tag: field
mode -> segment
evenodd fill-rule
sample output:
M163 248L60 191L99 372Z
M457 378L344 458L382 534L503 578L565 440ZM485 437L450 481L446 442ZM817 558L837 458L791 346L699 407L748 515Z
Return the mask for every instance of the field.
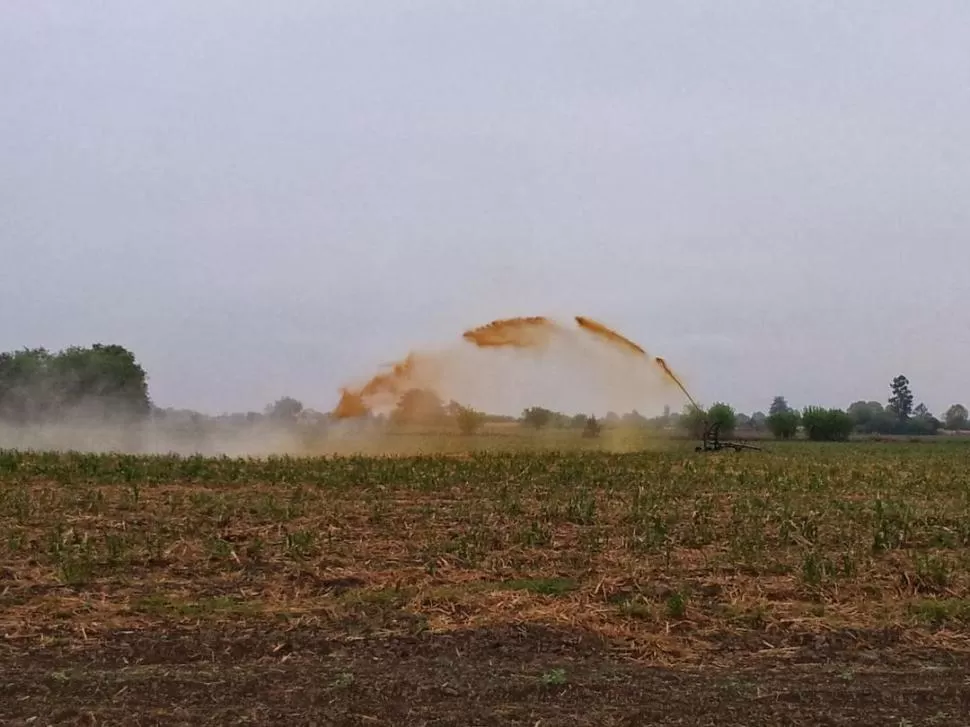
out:
M646 452L484 452L429 456L235 459L0 452L0 724L45 724L636 725L644 724L765 725L963 725L970 709L970 446L965 443L770 444L767 451L700 455L686 447Z

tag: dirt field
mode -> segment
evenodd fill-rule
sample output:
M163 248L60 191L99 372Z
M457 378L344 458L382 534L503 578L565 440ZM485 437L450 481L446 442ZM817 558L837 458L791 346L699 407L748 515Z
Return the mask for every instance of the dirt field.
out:
M970 519L964 445L869 444L825 447L793 445L758 454L485 454L462 457L231 460L0 453L0 724L636 725L965 725L970 715Z
M432 635L370 637L359 641L335 639L319 628L281 629L270 624L127 630L103 634L94 645L81 638L45 646L4 643L0 714L4 724L192 725L211 724L603 725L965 725L970 711L970 659L941 650L909 650L882 634L866 647L857 634L839 635L805 645L768 647L725 645L730 651L702 666L662 667L617 658L594 634L536 626L506 626Z

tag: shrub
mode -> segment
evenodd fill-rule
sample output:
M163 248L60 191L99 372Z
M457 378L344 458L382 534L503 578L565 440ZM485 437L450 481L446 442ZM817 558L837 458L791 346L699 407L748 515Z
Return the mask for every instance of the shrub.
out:
M851 417L844 411L840 409L826 409L819 407L807 407L801 418L803 427L809 439L816 441L847 441L853 429L853 422Z
M483 426L485 419L485 415L471 408L458 405L455 417L460 432L464 435L471 435L477 432Z

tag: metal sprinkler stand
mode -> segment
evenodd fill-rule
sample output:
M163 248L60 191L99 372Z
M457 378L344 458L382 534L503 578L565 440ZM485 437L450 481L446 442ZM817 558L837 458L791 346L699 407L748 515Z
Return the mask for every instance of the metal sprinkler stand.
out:
M748 449L749 450L762 451L760 447L738 442L722 442L719 438L720 423L706 424L702 437L702 444L694 449L697 452L703 452L718 451L727 448L737 451Z

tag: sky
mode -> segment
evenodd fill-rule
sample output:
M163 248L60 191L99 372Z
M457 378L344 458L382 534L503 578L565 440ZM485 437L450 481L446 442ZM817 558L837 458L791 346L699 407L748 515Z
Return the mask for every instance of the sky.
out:
M71 1L0 3L0 350L114 343L130 348L147 371L155 404L211 412L258 410L284 394L324 411L336 404L338 387L417 347L452 342L467 328L509 315L593 316L674 364L700 401L726 400L743 411L766 410L775 394L795 405L845 406L858 399L886 400L893 375L908 375L916 398L938 413L957 400L970 405L970 285L970 6L967 2L704 0L677 2L413 2Z

